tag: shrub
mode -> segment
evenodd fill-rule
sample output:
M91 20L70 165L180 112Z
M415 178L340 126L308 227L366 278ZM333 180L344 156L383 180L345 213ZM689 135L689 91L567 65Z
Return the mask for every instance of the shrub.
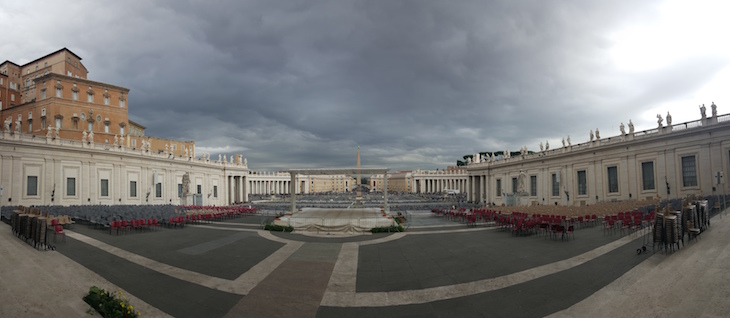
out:
M404 232L404 228L400 225L396 225L398 226L392 225L394 226L384 227L377 227L370 229L371 233L376 233L395 232Z
M266 224L264 227L265 230L274 231L289 232L291 232L295 229L291 226L283 226L271 224Z
M102 316L107 318L138 317L140 313L134 310L133 306L129 304L127 300L120 290L115 297L115 295L96 286L92 286L89 291L89 293L82 299ZM117 296L122 298L117 298Z

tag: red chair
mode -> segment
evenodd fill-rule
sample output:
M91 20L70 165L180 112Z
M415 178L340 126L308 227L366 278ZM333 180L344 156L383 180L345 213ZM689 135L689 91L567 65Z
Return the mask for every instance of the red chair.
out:
M571 234L572 236L573 234L573 239L574 237L574 226L572 225L570 226L569 226L565 233L566 236L569 240Z
M159 227L160 225L157 219L155 218L150 218L147 223L150 228L155 229Z
M138 228L143 229L147 229L149 228L147 223L146 219L139 219L141 220L137 220L137 222Z
M63 228L58 222L58 220L54 219L52 221L52 225L54 229L54 242L56 242L57 235L58 236L62 236L62 239L64 243L65 241L65 234L63 230Z
M555 235L556 240L559 233L561 235L561 239L562 241L565 236L565 227L562 225L558 225L557 228Z
M127 220L123 220L121 224L121 229L122 229L126 232L128 230L132 228L130 224Z
M117 220L110 222L110 236L112 232L112 231L116 230L118 236L119 232L119 228L121 227L121 221L115 221Z

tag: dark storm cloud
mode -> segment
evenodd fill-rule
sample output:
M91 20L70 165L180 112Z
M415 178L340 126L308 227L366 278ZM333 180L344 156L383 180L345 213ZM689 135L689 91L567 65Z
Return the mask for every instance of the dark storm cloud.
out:
M637 105L655 104L686 93L705 83L714 70L728 62L725 58L690 61L637 77L614 69L609 60L610 32L625 25L655 19L657 3L626 1L597 2L577 1L334 1L181 1L80 3L80 10L89 12L89 20L61 25L53 34L33 34L43 40L35 47L25 47L7 58L33 58L65 46L82 56L92 78L130 88L130 118L146 126L149 135L196 141L198 151L228 154L243 153L252 168L269 170L297 167L353 166L356 145L362 148L363 164L398 169L443 168L465 155L480 151L518 150L523 144L534 150L548 138L555 147L563 136L571 134L574 143L585 141L589 128L614 128L631 117L640 124ZM19 49L17 44L0 46L3 53Z

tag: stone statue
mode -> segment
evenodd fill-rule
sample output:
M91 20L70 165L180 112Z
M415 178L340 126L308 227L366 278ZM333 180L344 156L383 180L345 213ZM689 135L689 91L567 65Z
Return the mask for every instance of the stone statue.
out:
M87 133L85 129L82 134L82 143L86 143L87 141Z
M230 164L234 164L234 156L231 156L230 159Z
M165 152L166 154L169 153L170 147L169 148L169 144L166 143L165 146Z
M223 163L227 163L228 162L227 157L224 153L223 158Z
M247 167L247 158L245 158L244 157L243 162L244 167Z
M544 147L542 142L540 142L539 147L541 152L544 152Z
M593 130L590 130L589 135L591 143L594 139L594 135Z
M236 156L236 164L238 165L242 165L242 155L238 154Z
M571 139L569 135L568 134L567 139L568 146L569 146L573 145L571 143Z
M141 141L141 149L144 151L146 147L146 141L147 140L143 139Z
M10 127L12 123L12 121L11 117L7 117L4 123L4 131L10 131Z
M54 138L58 139L59 137L59 133L60 127L55 127L54 134Z
M659 114L657 114L657 120L658 126L659 128L663 127L663 120L661 115Z
M712 117L717 117L717 107L714 102L714 100L711 105L711 109Z
M185 149L185 156L188 157L189 157L189 151L187 147Z
M151 140L149 137L147 140L147 151L150 151L151 147Z
M491 161L494 162L495 161L495 157L494 152L492 152L491 157Z
M123 147L124 145L124 139L125 139L124 135L121 135L120 138L120 145L118 146Z
M545 148L546 151L549 150L549 143L546 139Z
M595 136L596 140L600 140L600 133L598 128L596 128L595 132Z
M222 162L222 158L220 153L218 156L218 163L221 163Z
M467 157L467 161L466 159L467 164L471 164L472 162L472 161L471 157Z
M51 136L52 130L52 126L49 126L47 129L46 137L49 138L53 137Z
M620 128L621 135L624 136L626 134L625 127L622 121L619 128Z
M701 116L701 120L707 119L706 118L706 109L703 103L700 107Z
M565 136L564 138L563 136L562 141L562 145L564 149L566 146Z
M19 119L17 122L16 120L15 128L15 132L18 134L22 133L21 132L21 123L22 123Z
M526 175L523 171L521 169L518 177L517 180L517 192L520 193L526 193L526 184L525 186L526 180Z
M629 134L633 134L634 132L634 124L633 124L631 119L630 119L628 124L629 128Z
M190 194L190 180L189 173L185 173L182 178L182 193L185 197L186 196Z
M667 125L667 126L671 126L672 122L672 118L669 112L668 112L666 117Z
M114 140L114 146L118 146L119 142L118 134L117 136L115 133Z
M93 131L90 131L88 137L88 139L90 143L94 143L94 135Z

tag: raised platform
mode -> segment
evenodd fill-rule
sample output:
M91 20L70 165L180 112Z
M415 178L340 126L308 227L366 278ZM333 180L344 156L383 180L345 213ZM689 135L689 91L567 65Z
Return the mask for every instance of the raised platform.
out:
M352 208L348 209L340 208L302 208L302 210L291 215L285 215L274 221L274 225L291 226L298 231L339 232L343 233L352 232L365 232L376 227L386 227L396 225L395 221L388 216L383 216L379 208Z

